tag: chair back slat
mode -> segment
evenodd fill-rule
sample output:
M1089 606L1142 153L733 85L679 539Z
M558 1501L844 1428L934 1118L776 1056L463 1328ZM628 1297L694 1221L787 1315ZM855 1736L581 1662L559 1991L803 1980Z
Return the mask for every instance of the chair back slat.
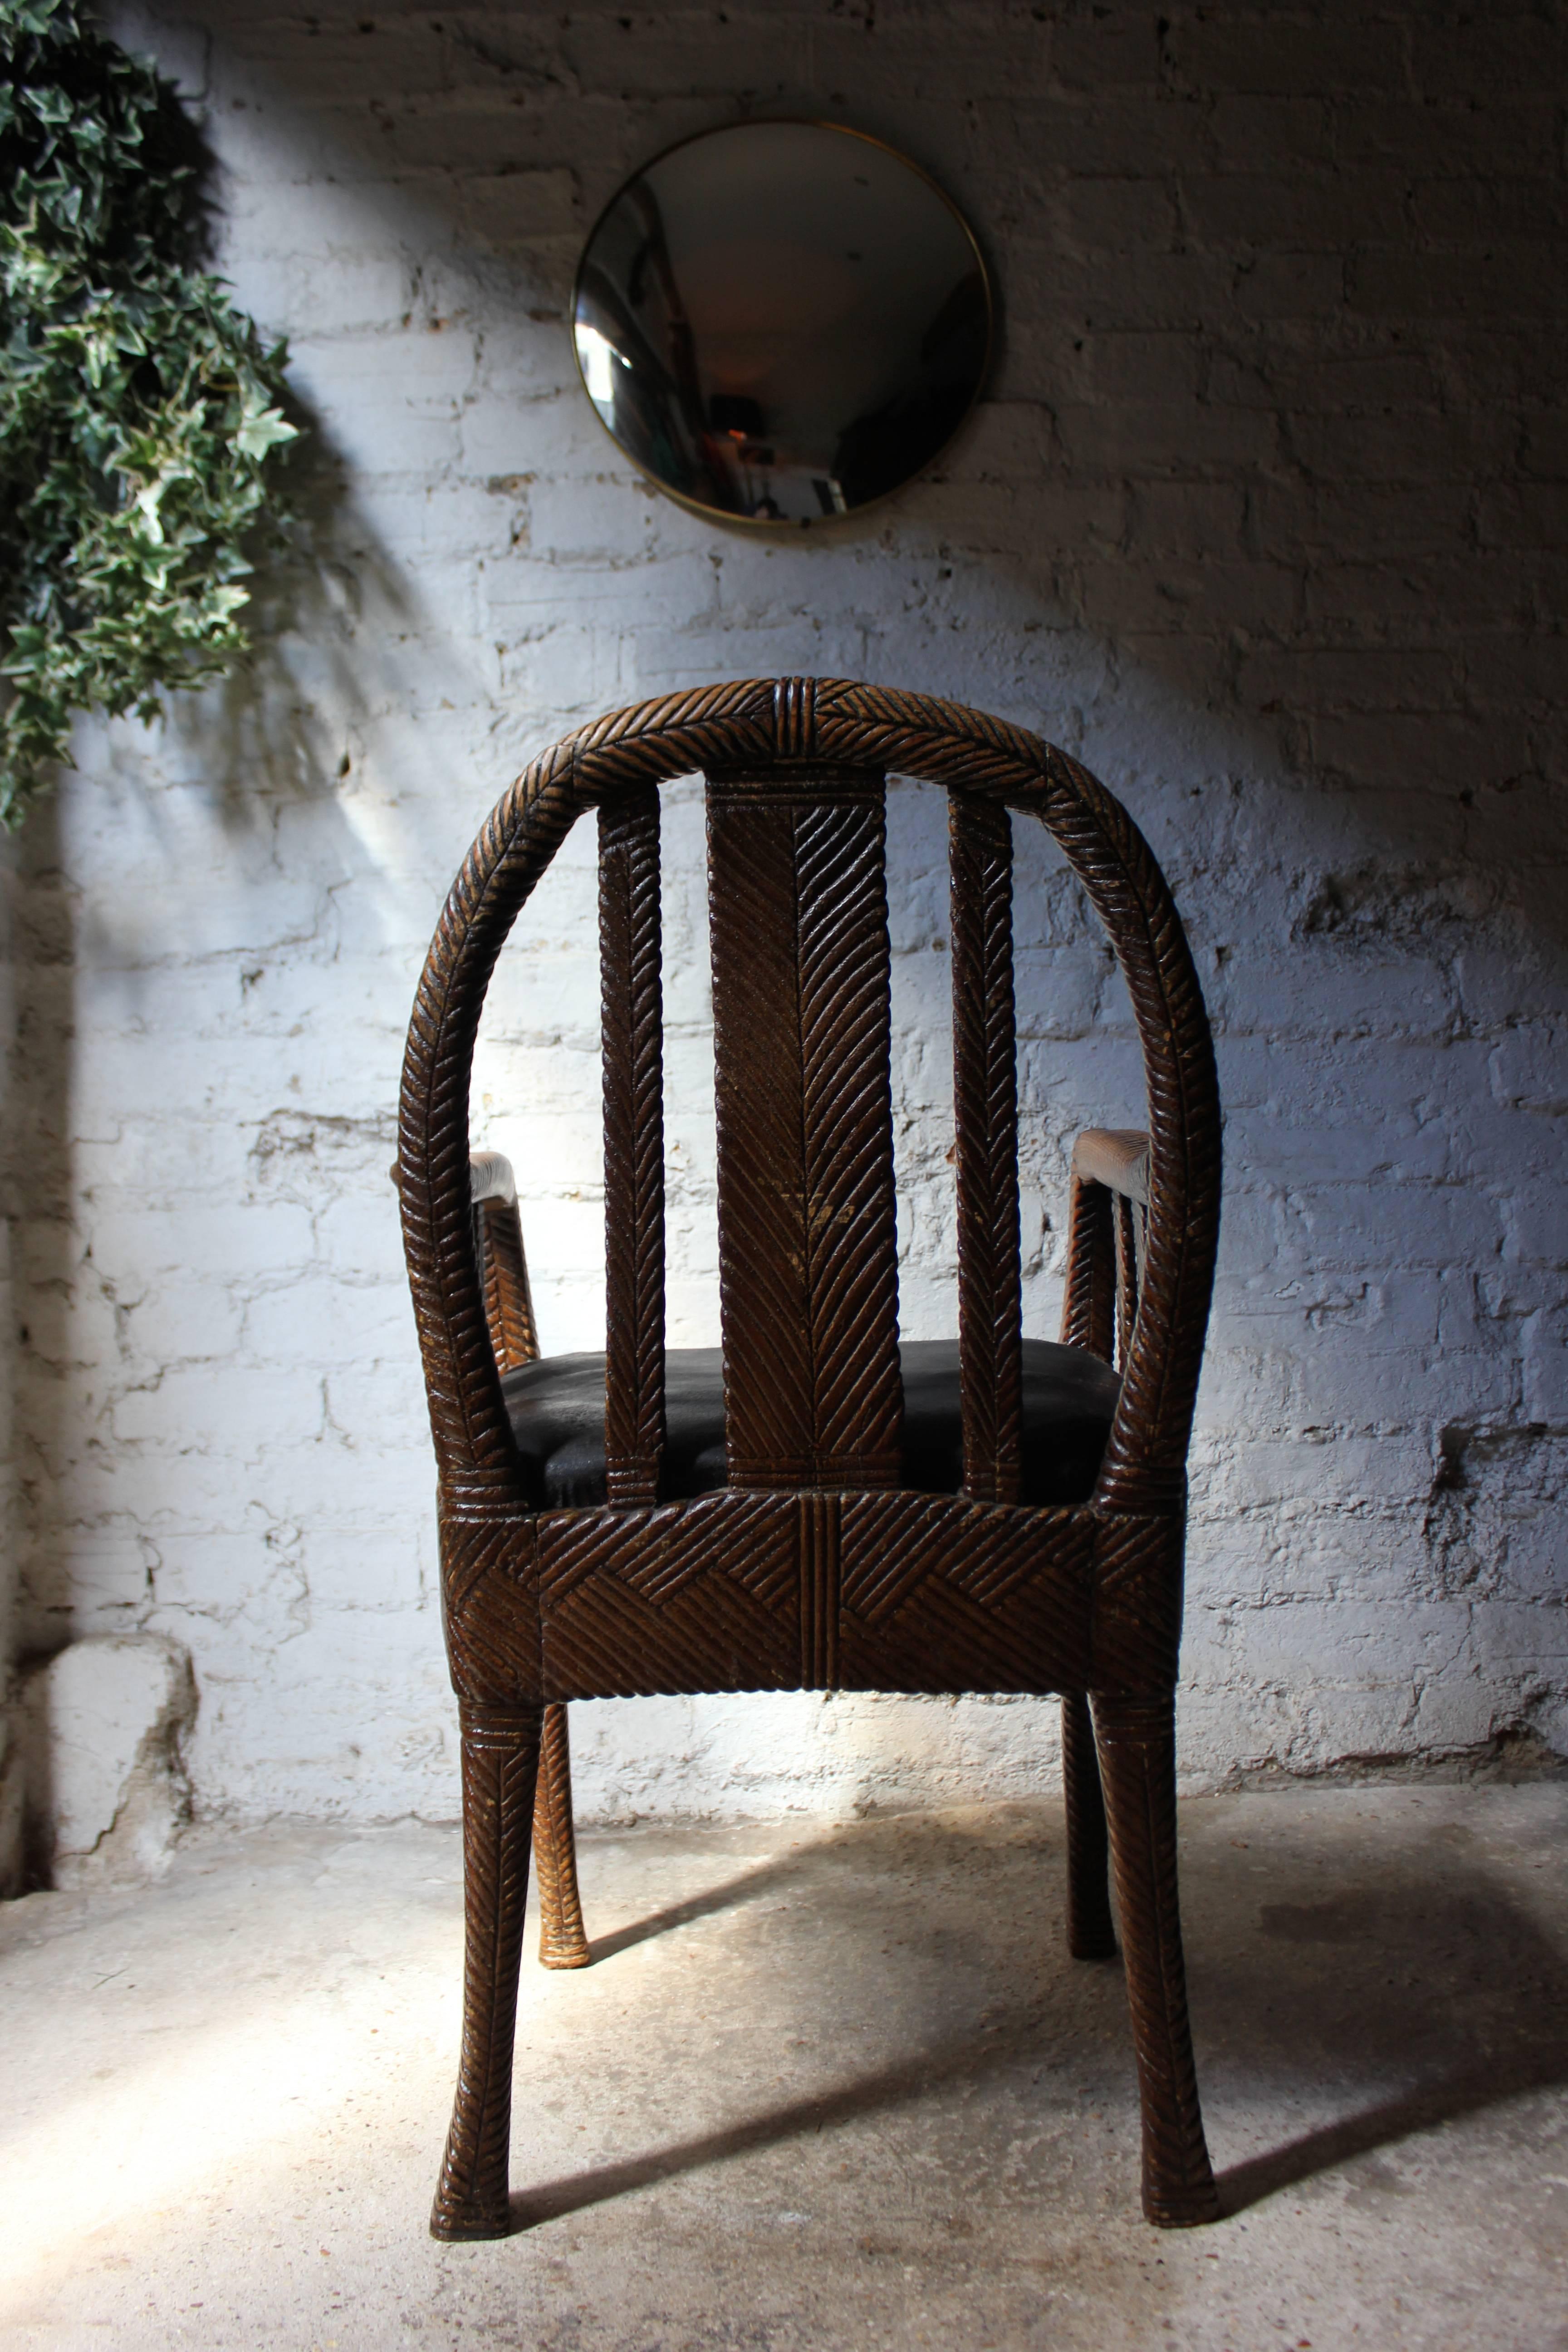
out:
M900 1461L901 1403L897 1339L897 1269L890 1089L890 963L886 907L884 789L881 772L799 766L710 774L708 805L721 1307L728 1468L732 1487L878 1487L896 1485Z
M665 1235L658 793L650 786L603 805L598 814L606 1279L605 1462L607 1500L614 1506L647 1506L657 1499L665 1438Z
M1021 1426L1021 1306L1015 1013L1012 950L1012 845L1009 813L1001 803L954 794L950 797L950 866L959 1293L960 1378L964 1491L973 1500L1014 1503L1018 1496Z

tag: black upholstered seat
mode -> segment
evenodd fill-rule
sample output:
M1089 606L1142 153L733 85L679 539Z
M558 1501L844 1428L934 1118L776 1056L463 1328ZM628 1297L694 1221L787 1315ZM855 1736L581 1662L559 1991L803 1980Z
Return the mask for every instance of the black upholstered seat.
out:
M1026 1339L1023 1344L1023 1426L1020 1503L1035 1506L1066 1506L1087 1500L1094 1484L1119 1392L1119 1378L1102 1360L1082 1349ZM539 1360L505 1374L502 1384L514 1440L527 1465L535 1507L560 1508L601 1506L605 1502L604 1354L574 1353ZM963 1483L958 1342L902 1341L900 1350L904 1401L902 1486L924 1492L956 1493ZM725 1486L726 1473L721 1351L711 1348L668 1351L666 1373L667 1442L661 1492L667 1500L688 1497Z

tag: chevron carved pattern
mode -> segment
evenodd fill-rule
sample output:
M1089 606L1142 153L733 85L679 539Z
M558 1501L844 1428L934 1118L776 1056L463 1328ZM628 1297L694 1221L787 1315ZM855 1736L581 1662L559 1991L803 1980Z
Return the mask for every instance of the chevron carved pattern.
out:
M1066 1692L1061 1702L1062 1759L1068 1853L1068 1946L1074 1958L1099 1959L1112 1957L1117 1948L1109 1899L1107 1819L1089 1704L1082 1692Z
M887 919L883 807L878 799L803 807L795 823L796 877L799 898L799 1024L802 1057L807 1261L816 1395L815 1447L822 1477L837 1483L893 1484L899 1474L902 1400L897 1356L897 1276L890 1086L890 963Z
M447 1516L441 1524L443 1621L453 1685L461 1697L477 1705L506 1705L537 1700L542 1692L538 1587L534 1572L534 1529L531 1519L457 1520Z
M804 1126L804 1081L798 1035L793 808L784 802L733 808L710 787L709 803L710 913L713 981L721 1276L728 1464L732 1485L769 1485L808 1476L814 1451L813 1376L801 1141Z
M599 810L601 969L606 1261L606 1485L611 1504L647 1505L656 1501L665 1435L664 1383L665 1255L658 801L657 791L645 788Z
M538 1522L545 1693L550 1699L799 1686L798 1610L800 1539L797 1503L794 1496L728 1492L654 1509L548 1514Z
M1116 1361L1119 1368L1124 1366L1130 1355L1138 1310L1141 1244L1139 1227L1142 1213L1138 1205L1124 1195L1113 1195L1113 1220L1116 1292Z
M567 1710L563 1704L552 1704L543 1709L540 1766L532 1822L532 1845L541 1915L540 1963L555 1970L591 1965L592 1956L585 1933L577 1879Z
M1018 1495L1021 1428L1021 1307L1015 1016L1012 953L1012 846L1010 819L1004 804L953 796L949 803L961 1391L965 1493L976 1500L1015 1503Z
M839 1685L841 1496L820 1493L803 1493L799 1497L799 1567L800 1682L802 1688L830 1690Z
M502 2235L509 2226L509 2144L517 1990L527 1891L529 1849L541 1741L540 1709L492 1710L465 1703L460 1710L464 1829L465 1926L464 2013L457 2094L429 2227L437 2239L454 2241Z
M1084 1687L1088 1662L1094 1523L1088 1510L1021 1510L943 1496L900 1493L844 1496L841 1512L839 1678L845 1687L936 1691L1049 1691Z
M1075 1175L1071 1179L1068 1242L1068 1265L1061 1328L1062 1344L1085 1348L1106 1362L1113 1360L1115 1294L1111 1193L1102 1184Z
M709 831L719 1158L721 1276L730 1478L736 1486L890 1486L898 1475L901 1402L897 1358L897 1286L889 1074L889 972L880 779L810 777L771 786L731 776L709 782Z
M1176 1678L1182 1606L1182 1527L1163 1515L1139 1516L1107 1513L1100 1516L1096 1538L1091 1670L1083 1685L1096 1692L1135 1694L1171 1686Z
M1108 1818L1142 2111L1142 2205L1147 2219L1157 2226L1185 2227L1217 2219L1220 2208L1204 2131L1191 2043L1178 1900L1173 1695L1168 1692L1134 1699L1095 1696L1094 1721Z
M476 1241L482 1275L484 1315L498 1370L502 1373L537 1360L539 1347L517 1203L490 1197L476 1203L473 1212Z
M467 1171L469 1069L478 1019L495 958L515 917L578 814L605 798L696 770L725 775L807 758L827 769L895 772L1030 813L1048 827L1106 926L1126 980L1146 1064L1150 1141L1150 1216L1139 1323L1101 1476L1100 1499L1120 1508L1178 1507L1218 1234L1220 1126L1212 1042L1195 971L1167 885L1129 814L1072 758L1003 719L929 697L836 679L741 681L688 689L604 716L557 743L532 763L493 811L454 885L422 973L405 1051L400 1133L402 1219L442 1486L451 1497L517 1498L520 1486L486 1336L469 1229Z
M553 1969L588 1965L591 1958L584 1926L577 1880L566 1707L559 1705L545 1706L533 1819L534 1867L540 1892L542 1964ZM485 1315L497 1369L502 1373L539 1359L539 1347L517 1202L491 1195L474 1203L474 1226L483 1287ZM480 1594L472 1629L477 1634L493 1609L503 1614L518 1611L518 1595L502 1572L498 1592ZM517 1660L498 1661L492 1654L489 1683L518 1675ZM533 1622L519 1613L531 1658ZM531 1559L531 1528L522 1550Z

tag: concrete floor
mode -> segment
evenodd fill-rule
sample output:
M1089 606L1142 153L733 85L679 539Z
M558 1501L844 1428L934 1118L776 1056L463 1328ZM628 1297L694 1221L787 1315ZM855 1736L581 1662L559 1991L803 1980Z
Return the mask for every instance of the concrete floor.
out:
M1119 1968L1069 1963L1062 1939L1063 1842L1054 1802L822 1825L598 1833L584 1839L583 1880L598 1965L571 1976L524 1964L512 2175L523 2229L503 2243L438 2248L425 2233L455 2058L459 1923L458 1840L448 1830L291 1828L192 1836L155 1889L34 1896L0 1910L0 2341L8 2347L530 2347L530 2352L868 2352L870 2347L1203 2347L1203 2352L1568 2347L1568 1785L1321 1788L1188 1801L1184 1810L1185 1890L1200 2077L1229 2218L1205 2231L1156 2234L1137 2215L1135 2091Z

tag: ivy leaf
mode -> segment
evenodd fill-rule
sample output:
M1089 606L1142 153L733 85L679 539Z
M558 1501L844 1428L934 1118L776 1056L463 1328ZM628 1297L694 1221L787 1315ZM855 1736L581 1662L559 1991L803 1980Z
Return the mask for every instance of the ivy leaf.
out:
M22 101L43 122L52 127L61 127L72 121L74 109L71 101L63 89L46 85L24 88L19 94Z
M282 508L269 473L297 432L281 413L287 351L266 346L218 282L196 267L204 213L178 98L151 65L80 26L70 0L0 0L0 675L9 688L0 716L0 824L17 825L67 758L72 714L91 708L155 719L166 690L195 687L222 671L246 646L247 541Z
M257 460L264 458L269 450L297 437L297 428L286 421L278 409L271 406L253 407L247 400L235 438L235 446L246 456Z

